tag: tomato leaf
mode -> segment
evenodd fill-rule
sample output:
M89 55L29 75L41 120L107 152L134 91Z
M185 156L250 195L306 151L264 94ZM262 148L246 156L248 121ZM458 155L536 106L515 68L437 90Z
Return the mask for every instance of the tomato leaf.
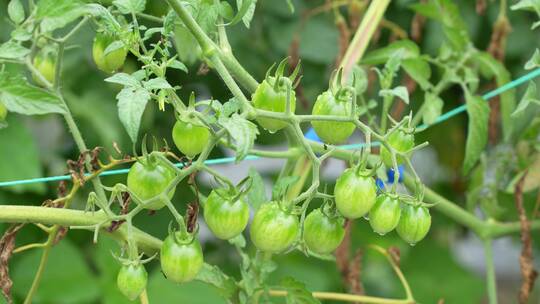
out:
M259 132L256 125L235 113L230 117L219 117L219 124L224 127L235 142L236 156L236 160L237 162L244 159L247 155L249 151L253 146L255 140Z
M249 25L252 18L255 10L256 2L255 0L236 0L238 11L238 12L230 22L230 24L235 24L242 20L246 27L249 28Z
M264 203L268 201L266 194L266 190L263 179L256 169L252 167L250 167L248 174L252 181L251 186L247 194L247 198L250 205L256 210L258 210L260 206Z
M401 59L416 58L420 55L420 51L418 46L413 42L409 40L401 40L394 42L387 46L373 51L369 53L362 59L361 64L368 65L375 65L385 63L393 56L396 52L401 50Z
M137 138L140 126L141 119L147 104L151 97L149 92L145 89L141 87L129 86L121 90L116 97L118 100L118 112L120 120L130 137L133 143L137 143Z
M65 114L67 110L61 100L56 96L43 89L30 85L25 78L19 75L10 75L5 72L0 74L0 98L9 111L27 115L38 115L52 113L56 113Z
M526 70L530 70L535 68L540 67L540 50L538 49L536 49L533 55L527 62L524 67Z
M286 277L282 279L280 285L287 291L286 302L288 304L313 304L322 303L318 299L314 298L311 292L307 290L305 284L296 280L291 277Z
M417 82L420 86L424 90L430 87L429 79L431 76L431 69L427 61L419 57L417 58L411 58L403 60L401 64L403 68L411 78Z
M538 100L537 94L537 90L535 82L531 81L530 81L526 91L518 105L515 111L511 114L513 116L511 117L516 117L518 114L526 109L530 103L535 103L539 104L540 100Z
M172 86L168 83L166 79L159 77L158 78L154 78L144 82L144 86L147 90L164 89L172 89Z
M119 10L122 14L140 13L144 11L146 4L146 0L116 0L112 2Z
M382 97L389 96L393 96L398 97L403 100L406 104L409 104L409 94L406 87L402 86L398 86L398 87L391 89L386 89L380 90L379 95Z
M41 20L41 28L45 31L49 32L59 28L61 28L88 12L88 7L80 1L68 0L42 0L37 3L37 10L36 17Z
M30 52L30 50L24 47L13 41L6 41L8 42L2 44L0 47L0 58L11 59L21 59L28 55Z
M469 119L468 126L468 131L466 143L465 158L463 164L463 170L464 174L469 173L479 159L487 143L488 124L490 108L485 100L478 96L474 96L467 94L466 99L467 111Z
M223 297L228 299L232 297L237 289L235 281L222 272L217 266L212 266L208 264L204 264L202 268L197 275L196 280L201 281L214 286Z
M500 87L511 81L510 74L503 64L498 61L486 52L478 52L473 55L473 60L479 64L480 71L482 76L488 78L495 78L496 85ZM511 134L514 122L511 115L515 109L515 89L511 89L500 94L501 117L502 123L503 137L507 140Z
M441 114L444 104L443 100L438 96L430 93L426 93L424 103L424 110L422 114L422 118L424 123L428 125L433 124Z
M11 0L8 5L7 10L9 17L14 23L19 24L25 19L25 13L23 5L21 4L20 0Z

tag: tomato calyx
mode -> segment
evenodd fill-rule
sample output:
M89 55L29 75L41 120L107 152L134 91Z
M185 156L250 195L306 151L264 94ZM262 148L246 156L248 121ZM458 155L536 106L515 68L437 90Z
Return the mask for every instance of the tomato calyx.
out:
M249 176L242 180L235 186L228 181L226 182L216 178L216 181L222 185L222 187L214 189L213 191L226 202L232 205L238 201L251 189L252 183L252 178Z
M285 68L289 58L287 57L280 62L273 77L270 75L275 65L275 63L266 71L265 79L269 85L273 88L275 92L286 92L291 89L295 89L298 85L301 78L299 75L300 63L298 63L294 70L288 77L284 76Z
M176 230L172 227L172 223L170 223L169 228L169 234L177 245L189 245L193 243L196 239L196 235L198 231L199 226L197 225L195 230L191 233L184 229Z

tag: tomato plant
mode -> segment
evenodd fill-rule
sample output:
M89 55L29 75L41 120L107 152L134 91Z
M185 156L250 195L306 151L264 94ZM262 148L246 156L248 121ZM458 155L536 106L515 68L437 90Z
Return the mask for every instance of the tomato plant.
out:
M540 103L535 79L540 76L540 53L536 39L540 9L536 1L428 0L260 1L10 0L0 3L0 231L0 289L7 303L121 303L124 299L146 303L320 303L324 301L377 304L538 302L540 295L535 287L540 177ZM500 258L520 269L521 278L497 265ZM502 242L494 256L494 241L505 236L513 241ZM481 252L476 260L464 259L462 253ZM425 282L438 281L437 289Z

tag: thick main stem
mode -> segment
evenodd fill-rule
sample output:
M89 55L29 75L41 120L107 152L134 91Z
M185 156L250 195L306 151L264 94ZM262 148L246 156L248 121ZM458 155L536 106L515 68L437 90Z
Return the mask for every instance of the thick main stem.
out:
M483 240L484 244L485 261L486 269L486 282L488 298L489 304L497 304L497 294L496 279L495 268L493 259L492 240L489 238Z

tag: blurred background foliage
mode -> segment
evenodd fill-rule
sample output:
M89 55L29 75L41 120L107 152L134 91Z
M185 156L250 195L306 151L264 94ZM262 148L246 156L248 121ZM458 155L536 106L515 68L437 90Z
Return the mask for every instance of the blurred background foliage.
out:
M241 25L228 27L230 42L237 57L247 70L261 80L269 66L288 55L295 34L300 34L299 53L303 67L302 85L308 105L298 107L298 112L309 112L316 96L325 89L338 51L338 33L331 10L315 15L300 28L301 15L322 5L325 1L294 0L295 10L292 14L284 0L269 1L260 0L249 30ZM441 298L446 303L480 303L484 301L483 256L478 244L467 232L438 213L434 213L432 230L426 239L412 248L392 233L383 237L373 234L366 221L356 221L352 234L352 247L365 249L368 244L399 247L401 252L401 267L410 283L416 299L421 303L436 303ZM92 234L85 231L72 230L53 250L42 283L35 297L35 303L123 303L127 301L117 290L115 280L119 265L110 254L119 247L103 234L96 245L92 243ZM74 46L66 52L64 89L68 103L90 147L103 146L111 152L113 141L125 152L131 153L132 149L129 139L118 118L115 96L120 89L117 85L104 82L106 75L95 67L91 57L91 46L95 31L93 24L87 24L73 41ZM77 150L59 115L25 117L11 113L8 119L9 127L0 130L0 181L66 174L65 160L77 158ZM435 126L420 135L417 142L428 140L436 157L418 165L443 174L435 180L423 180L455 202L465 202L466 183L460 174L466 130L466 117L462 115ZM344 291L341 276L334 263L316 260L294 253L276 258L279 265L271 280L277 282L287 275L293 275L314 291ZM223 303L213 288L197 282L177 286L164 279L155 261L149 264L150 277L148 290L151 303ZM508 38L505 63L514 78L523 73L523 65L539 45L538 33L529 30L534 17L526 13L509 11L512 30ZM369 250L364 250L360 273L367 294L401 298L403 292L392 270L383 257ZM184 98L193 90L199 98L211 97L226 101L231 96L216 74L200 75L200 62L192 62L188 74L175 70L167 75L169 83L182 86L180 93ZM480 16L475 9L475 0L456 0L473 41L478 49L487 49L492 27L498 13L498 2L487 1L487 10ZM23 185L0 188L0 203L38 205L45 200L56 196L57 183ZM15 255L11 263L14 296L20 301L27 292L37 267L41 251L36 250ZM207 236L204 245L206 262L220 266L228 273L236 275L239 258L225 242ZM169 134L175 119L171 111L161 112L154 103L150 103L144 114L142 132L172 142ZM511 264L498 273L501 303L515 302L520 279L518 261L516 256L503 262ZM397 0L392 2L385 16L409 36L413 13L407 6L417 1ZM153 215L138 217L135 225L161 239L166 235L170 215L162 210ZM421 44L422 53L436 54L443 37L440 25L427 20ZM43 240L44 236L38 229L29 226L17 236L17 245ZM6 14L7 0L0 0L0 41L8 41L10 29ZM176 192L173 202L180 208L194 198L184 182ZM459 90L451 90L444 95L445 111L463 103ZM283 136L269 134L262 130L257 144L273 145L283 142ZM161 15L167 10L163 1L151 0L147 6L147 14ZM396 37L383 28L376 44L370 44L370 50L383 46ZM508 239L502 249L514 252L519 249L518 240ZM129 57L123 71L130 73L138 69L139 63ZM104 184L110 185L124 180L125 176L104 177ZM83 209L87 192L82 191L74 206ZM223 156L225 152L215 149L211 158ZM496 258L512 256L496 251ZM423 98L418 89L412 100ZM540 249L540 238L536 234L536 250ZM328 187L333 187L333 180L327 179ZM249 162L256 168L257 162ZM6 228L0 224L0 231Z

